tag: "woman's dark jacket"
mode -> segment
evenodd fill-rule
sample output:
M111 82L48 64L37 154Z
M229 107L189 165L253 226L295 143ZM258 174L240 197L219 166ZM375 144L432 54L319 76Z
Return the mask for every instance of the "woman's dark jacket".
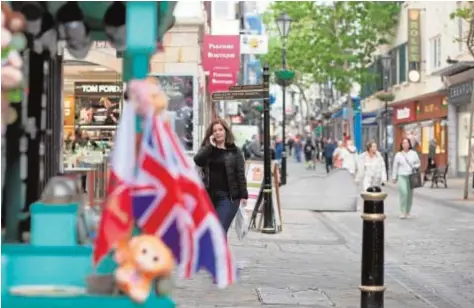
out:
M245 163L243 155L240 149L233 144L231 145L227 145L224 159L228 183L229 193L233 199L248 199L248 195L245 171ZM209 174L209 160L214 147L208 143L207 145L203 146L194 157L194 163L203 169L203 180L208 192L210 183Z

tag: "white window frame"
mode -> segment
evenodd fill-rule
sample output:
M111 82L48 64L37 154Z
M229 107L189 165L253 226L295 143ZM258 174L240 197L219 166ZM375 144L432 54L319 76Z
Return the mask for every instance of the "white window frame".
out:
M212 9L211 7L212 13L212 18L215 19L223 19L227 20L231 19L235 19L235 5L234 1L212 1ZM217 15L216 9L216 5L226 5L226 9L227 13L223 15L220 11Z
M429 39L430 53L430 58L429 56L431 71L432 71L436 70L442 67L442 44L441 35L439 34Z

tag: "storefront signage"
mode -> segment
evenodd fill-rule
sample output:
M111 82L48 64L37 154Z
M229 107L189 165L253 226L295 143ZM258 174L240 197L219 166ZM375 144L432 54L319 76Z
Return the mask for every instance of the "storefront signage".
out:
M76 82L75 85L75 91L74 91L76 95L94 95L115 94L121 94L122 92L122 85L120 84L108 83L88 83Z
M209 92L212 93L220 91L228 91L230 86L234 86L238 80L237 71L225 70L211 70L210 75L208 89Z
M75 124L75 109L74 98L71 96L69 96L64 99L63 104L63 117L64 125L67 126L74 126Z
M202 65L205 71L209 72L215 70L239 71L240 67L240 35L205 35L203 40L202 61Z
M470 81L466 81L458 84L452 85L448 88L448 102L451 104L460 105L469 103L473 88L473 82L471 79Z
M409 103L411 104L400 106L398 106L394 107L393 118L393 122L394 124L401 123L413 122L416 118L415 110L414 106L416 105L413 103Z
M409 62L420 62L421 58L421 46L420 23L420 9L409 9L408 12L408 56Z
M250 54L254 55L259 54L264 54L268 53L268 37L265 35L243 34L241 35L240 36L240 46L241 54Z
M444 95L443 97L437 96L439 97L432 98L425 101L419 101L417 108L417 115L416 117L418 121L422 121L427 120L443 118L447 117L448 110L443 105Z
M409 119L411 115L410 109L406 107L402 109L398 109L396 113L398 121L399 120Z

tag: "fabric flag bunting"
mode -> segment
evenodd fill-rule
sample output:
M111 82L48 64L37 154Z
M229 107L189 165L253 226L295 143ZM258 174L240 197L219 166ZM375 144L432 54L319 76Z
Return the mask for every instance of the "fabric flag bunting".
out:
M122 114L116 133L116 138L114 144L114 149L112 153L110 171L106 198L98 229L98 233L94 246L94 251L93 260L94 264L98 264L120 240L127 238L131 233L133 226L133 219L131 198L130 191L134 181L135 163L135 148L129 144L135 144L136 135L135 128L136 115L133 107L129 103L125 103Z

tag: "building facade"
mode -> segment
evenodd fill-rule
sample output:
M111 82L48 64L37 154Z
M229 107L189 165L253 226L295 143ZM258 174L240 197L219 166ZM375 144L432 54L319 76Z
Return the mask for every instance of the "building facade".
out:
M445 70L452 66L452 62L471 59L465 43L456 40L465 36L469 26L464 20L450 18L450 14L464 4L459 1L455 2L414 1L402 3L396 34L390 46L380 46L379 55L389 55L391 59L391 67L385 71L389 76L389 87L395 98L389 105L393 131L393 151L397 151L401 138L409 137L421 155L422 167L425 167L430 143L436 142L436 162L439 167L449 165L450 175L459 175L466 171L466 164L461 164L463 154L467 156L466 142L460 133L459 121L466 122L467 112L466 90L469 93L468 81L474 78L473 71L464 73L463 77L452 77L450 82L444 76ZM377 98L377 94L384 89L382 82L384 73L380 58L368 68L375 74L380 77L378 82L364 86L361 92L363 112L377 112L383 117L384 103ZM384 143L384 126L380 125L381 143ZM455 106L450 101L464 101ZM463 98L455 99L456 95Z

